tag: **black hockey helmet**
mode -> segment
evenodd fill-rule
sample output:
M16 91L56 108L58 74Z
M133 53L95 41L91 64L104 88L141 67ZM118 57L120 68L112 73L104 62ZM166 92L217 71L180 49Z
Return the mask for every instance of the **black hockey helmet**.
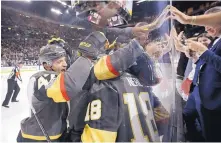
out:
M67 42L64 42L66 41L60 38L52 38L52 39L48 41L48 45L56 45L62 47L66 52L67 63L68 65L67 67L69 68L72 63L74 62L76 57L75 52L69 45Z
M96 31L94 32L93 32L89 35L80 43L78 49L78 53L79 51L82 55L90 57L94 59L97 59L99 55L104 54L105 54L106 48L107 50L109 46L109 42L105 35L102 32Z
M47 46L43 46L40 50L40 52L39 59L41 63L46 63L51 66L52 66L53 61L59 58L66 56L66 52L63 48L63 47L56 45L45 45Z

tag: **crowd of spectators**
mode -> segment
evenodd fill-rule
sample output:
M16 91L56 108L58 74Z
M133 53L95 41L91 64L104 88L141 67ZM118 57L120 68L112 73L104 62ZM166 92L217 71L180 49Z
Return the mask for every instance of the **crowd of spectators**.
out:
M64 39L71 47L76 48L79 43L85 35L85 29L80 29L76 27L68 25L61 25L58 23L53 22L46 19L42 18L22 12L7 8L2 7L1 12L2 10L2 21L1 30L2 34L1 45L2 49L1 54L1 59L2 61L1 66L10 66L14 64L19 61L23 61L26 65L35 65L38 59L39 49L44 45L46 45L48 40L54 37L60 37Z

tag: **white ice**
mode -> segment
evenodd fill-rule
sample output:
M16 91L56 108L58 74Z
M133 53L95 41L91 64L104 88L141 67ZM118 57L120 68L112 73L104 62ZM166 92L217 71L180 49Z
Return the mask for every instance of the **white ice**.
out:
M1 106L1 138L0 142L11 143L15 143L16 141L17 136L20 129L20 121L25 118L29 116L30 112L29 103L28 104L27 93L27 86L30 76L34 74L36 72L22 72L21 75L23 82L18 81L18 83L20 87L20 91L18 95L17 100L19 100L19 102L12 102L14 103L9 102L9 104L10 108L6 108ZM0 87L1 95L1 105L5 98L7 91L8 86L7 84L7 80L9 73L5 74L1 74L1 84L2 86Z

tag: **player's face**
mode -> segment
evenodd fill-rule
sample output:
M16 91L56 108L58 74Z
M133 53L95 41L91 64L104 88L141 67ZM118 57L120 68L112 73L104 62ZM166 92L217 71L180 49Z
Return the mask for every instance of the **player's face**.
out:
M66 71L67 67L66 58L64 57L60 57L62 58L56 59L57 60L53 61L52 68L54 71L59 73L62 72Z
M205 37L200 37L199 39L198 37L198 42L199 42L208 47L208 46L211 42L211 40L209 38Z

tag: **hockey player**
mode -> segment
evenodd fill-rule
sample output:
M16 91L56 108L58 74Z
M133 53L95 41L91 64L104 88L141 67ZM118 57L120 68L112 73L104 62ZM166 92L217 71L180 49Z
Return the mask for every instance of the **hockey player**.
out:
M55 103L51 98L47 96L46 89L49 85L52 80L60 73L66 71L67 67L66 58L66 54L65 50L61 47L57 45L48 45L41 48L39 58L41 63L46 63L44 68L48 70L46 71L39 72L31 76L28 86L28 97L30 101L31 107L31 116L21 121L21 130L17 138L17 142L35 142L40 141L42 142L47 141L47 135L51 141L62 141L67 126L66 121L67 116L68 112L67 103Z
M9 76L7 81L8 83L8 88L7 93L5 99L2 104L3 107L9 108L8 103L9 105L10 98L11 100L11 102L18 102L18 100L16 100L18 93L19 95L20 88L17 82L17 80L21 81L22 82L21 76L20 73L20 68L22 68L23 64L22 62L19 62L12 70ZM13 91L13 89L14 90L14 94ZM12 92L13 93L13 97L12 94ZM12 95L12 99L11 98Z
M128 73L124 73L122 76L116 79L95 83L89 93L88 98L88 107L86 112L85 118L79 120L84 120L86 125L85 125L83 133L81 137L82 142L128 142L132 141L137 142L139 141L144 142L154 141L155 142L160 141L159 135L154 116L153 109L151 102L151 95L149 87L142 85L136 77Z
M32 108L32 112L31 116L25 119L21 123L21 130L16 141L20 142L24 142L29 141L33 142L40 141L64 141L64 138L67 126L66 121L68 110L67 103L56 103L49 97L47 97L47 93L46 88L50 82L52 82L57 76L60 72L65 72L68 66L73 62L71 56L70 47L66 47L65 40L58 38L53 38L48 41L48 45L42 48L40 52L40 60L43 66L46 71L37 73L30 78L29 86L28 90L28 94L31 104L30 102ZM51 116L47 116L52 112L53 110L53 114Z
M149 100L148 101L149 112L148 116L147 123L145 123L145 119L143 115L141 116L143 123L143 127L145 131L145 135L149 136L149 141L158 141L159 137L157 131L157 129L153 112L152 107L154 107L156 112L161 111L161 107L159 102L155 96L151 92L150 88L141 84L135 76L129 74L125 74L119 78L112 80L108 80L108 82L101 82L97 81L93 86L91 90L93 93L83 92L77 101L75 105L71 104L71 111L69 117L70 125L73 126L72 130L71 141L79 141L81 140L87 142L102 142L109 141L107 142L120 141L131 141L128 136L132 137L131 133L132 133L131 127L128 123L129 119L128 115L128 111L124 110L124 106L121 103L123 98L121 94L125 92L129 92L133 91L136 93L141 92L145 92L144 98ZM82 132L85 124L84 124L83 120L89 121L89 116L93 116L91 120L98 120L97 122L92 125L94 129L93 129L86 125L83 135ZM80 44L79 49L84 56L91 57L87 47ZM90 44L96 40L93 38L93 34L91 34L82 42ZM147 114L147 110L144 101L137 106L144 108L145 111L142 111L139 107L139 112ZM148 63L148 58L140 58L146 62L143 66L148 65L151 67L151 63ZM117 130L122 130L118 132L119 134L119 139L116 140L116 134ZM146 68L147 73L151 76L153 71L151 71ZM105 52L103 48L101 48L100 52L98 47L97 49L101 54ZM156 116L157 121L161 120L159 116ZM134 109L136 105L134 100L133 104L134 104L132 108ZM112 87L112 81L117 83ZM168 114L163 116L164 119L168 117ZM138 94L134 98L139 100ZM137 136L141 136L141 132L138 132ZM105 105L101 107L101 102ZM97 48L95 47L90 47L90 49ZM136 120L136 125L138 122L140 120ZM147 127L147 124L150 128L150 131ZM99 98L94 102L93 100ZM146 141L141 139L140 141ZM88 104L88 109L86 108ZM133 112L136 114L138 112ZM100 116L102 118L100 121ZM91 108L96 107L93 109ZM94 114L95 116L91 115Z

